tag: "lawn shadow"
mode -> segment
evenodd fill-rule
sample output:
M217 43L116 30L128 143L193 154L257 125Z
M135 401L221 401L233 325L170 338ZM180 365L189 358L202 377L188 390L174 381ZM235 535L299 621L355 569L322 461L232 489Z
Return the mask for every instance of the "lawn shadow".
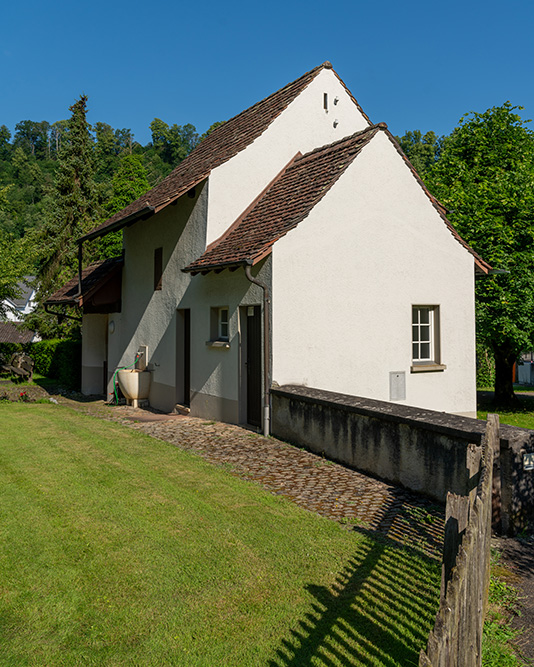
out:
M397 536L388 537L386 528L380 524L372 528L357 526L353 529L364 536L352 558L338 575L333 586L328 588L310 583L305 587L312 599L311 610L276 651L276 657L269 662L269 667L294 667L313 664L322 667L366 665L417 665L420 649L424 647L434 622L439 602L440 566L436 559L426 555L418 548L400 546ZM391 508L384 508L382 521L392 526L391 511L402 516L402 508L393 498L389 501Z

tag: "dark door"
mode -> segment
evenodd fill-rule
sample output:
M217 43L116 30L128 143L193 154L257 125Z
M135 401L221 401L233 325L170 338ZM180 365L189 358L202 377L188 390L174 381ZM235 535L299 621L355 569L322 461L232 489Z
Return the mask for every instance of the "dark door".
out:
M247 347L246 352L247 374L247 423L261 428L262 418L261 410L262 388L262 362L261 357L262 345L261 306L247 307Z
M190 387L191 353L190 355L191 341L190 309L179 309L177 315L177 343L176 360L177 366L176 370L177 386L176 400L178 404L190 406Z

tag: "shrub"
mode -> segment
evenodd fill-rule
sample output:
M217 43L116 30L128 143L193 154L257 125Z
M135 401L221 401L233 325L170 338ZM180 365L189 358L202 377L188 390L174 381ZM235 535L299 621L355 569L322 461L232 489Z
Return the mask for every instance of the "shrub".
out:
M486 347L481 344L477 344L476 349L477 370L476 381L477 388L489 388L494 386L495 382L495 364L492 352Z
M53 339L33 343L29 352L33 358L35 363L35 372L54 379L67 388L72 389L79 390L81 382L81 341Z
M4 342L0 344L0 355L7 361L9 361L12 355L16 352L26 351L27 346L23 346L22 344L18 343L10 343Z

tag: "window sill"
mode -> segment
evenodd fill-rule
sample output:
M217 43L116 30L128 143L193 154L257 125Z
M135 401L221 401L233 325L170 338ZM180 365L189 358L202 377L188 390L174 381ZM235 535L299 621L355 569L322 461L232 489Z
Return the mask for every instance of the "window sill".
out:
M439 364L431 362L424 362L426 363L413 364L410 369L411 373L426 372L438 372L443 371L448 367L443 364Z
M206 342L206 346L213 348L231 349L230 348L230 344L228 341L220 340L212 340Z

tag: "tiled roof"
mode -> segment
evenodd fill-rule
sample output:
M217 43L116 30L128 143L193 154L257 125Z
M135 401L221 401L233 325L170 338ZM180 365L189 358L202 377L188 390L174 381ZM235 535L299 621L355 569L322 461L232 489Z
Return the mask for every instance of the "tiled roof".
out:
M91 237L104 233L107 228L117 226L126 218L140 214L144 211L148 214L157 212L188 191L206 178L213 169L224 163L248 146L267 129L267 128L312 81L322 69L332 69L332 64L325 62L268 97L252 106L226 122L215 130L195 148L189 156L185 159L160 183L147 193L94 229L82 238ZM352 95L350 96L363 114L367 118ZM148 211L146 207L152 207L154 211Z
M13 343L24 344L32 342L36 334L32 331L25 329L19 330L14 324L7 322L2 322L0 325L0 343Z
M487 274L492 270L492 266L480 257L461 236L446 216L447 210L430 192L427 188L417 172L405 154L394 136L386 129L387 136L403 159L422 188L434 207L449 229L449 230L459 243L465 247L474 257L476 269L479 274Z
M486 274L493 268L479 256L461 237L446 217L444 208L430 193L384 123L379 123L333 144L319 148L303 156L297 156L227 231L224 235L208 247L202 256L182 270L193 274L247 264L252 265L264 258L271 250L274 243L304 219L361 151L380 129L384 131L396 148L455 239L473 255L477 271Z
M17 309L22 310L27 306L31 298L34 293L35 289L28 285L36 278L32 276L27 276L24 281L18 283L16 288L18 295L17 297L9 300L12 305Z
M257 200L218 241L211 245L203 255L183 270L193 274L227 266L243 264L255 264L269 253L273 244L306 217L312 209L322 198L365 146L379 130L379 126L373 126L325 147L319 148L303 156L297 156Z
M116 257L102 261L92 263L82 271L82 292L81 299L87 299L113 275L123 267L123 257ZM45 303L49 305L67 304L70 305L80 305L80 298L76 296L78 292L78 276L75 276L56 292L47 298Z

